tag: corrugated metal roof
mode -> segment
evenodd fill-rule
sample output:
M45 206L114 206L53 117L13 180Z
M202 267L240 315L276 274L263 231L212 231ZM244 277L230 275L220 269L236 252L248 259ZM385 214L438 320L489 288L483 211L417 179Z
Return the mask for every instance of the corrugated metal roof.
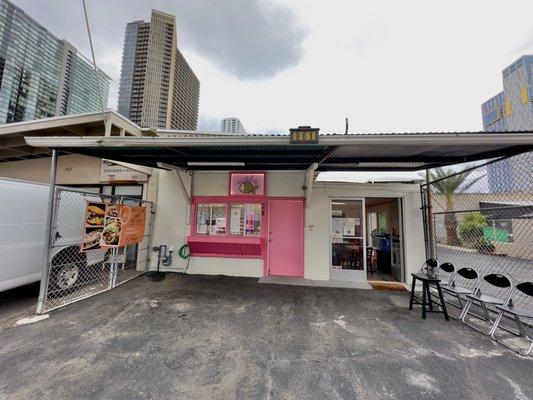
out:
M480 131L445 132L368 132L341 134L335 133L320 133L318 137L340 137L363 136L406 136L429 135L470 135L474 134L485 135L490 135L506 133L531 134L533 131L523 130L519 131L492 132ZM202 137L233 138L260 137L288 137L290 133L264 133L231 134L216 132L202 132L180 131L162 131L158 130L158 136L163 137L194 138Z
M408 134L324 135L318 144L290 144L287 135L248 135L208 135L190 134L162 137L111 137L97 138L93 137L67 138L58 137L26 138L28 144L33 146L50 147L66 151L142 165L155 166L158 161L189 169L189 162L194 162L194 169L218 169L216 163L237 162L244 164L241 169L306 169L315 163L319 164L318 170L416 170L516 154L533 150L533 135L528 132L519 133L493 134ZM197 163L205 163L202 167L197 167Z

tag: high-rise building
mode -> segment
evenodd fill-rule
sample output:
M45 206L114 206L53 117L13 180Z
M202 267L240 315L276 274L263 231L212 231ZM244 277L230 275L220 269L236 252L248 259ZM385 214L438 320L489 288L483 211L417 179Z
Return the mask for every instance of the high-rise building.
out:
M502 71L503 85L503 91L483 103L481 107L484 131L514 131L533 130L533 55L524 55ZM487 167L487 175L490 192L525 191L533 191L533 175L526 176L518 170L518 165L527 165L530 159L527 154L500 161Z
M241 134L246 133L244 127L239 119L234 117L230 117L222 119L221 124L221 132L230 133L234 133Z
M100 110L102 105L106 108L109 94L110 78L100 70L98 71L101 99L98 90L96 77L91 63L86 59L67 41L59 39L19 8L6 0L0 0L0 123L8 123L62 115L95 111Z
M136 21L127 24L125 34L118 104L118 112L143 127L171 129L195 130L197 126L200 82L177 47L176 20L174 16L153 9L150 22Z

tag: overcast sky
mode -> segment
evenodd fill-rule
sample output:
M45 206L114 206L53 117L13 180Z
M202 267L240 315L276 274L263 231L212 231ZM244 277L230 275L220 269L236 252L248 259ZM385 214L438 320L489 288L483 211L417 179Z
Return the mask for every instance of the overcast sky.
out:
M344 132L344 117L350 117L350 132L449 131L481 129L480 103L501 90L501 70L522 54L533 53L533 1L454 0L442 1L421 0L331 1L291 0L283 1L238 0L87 0L97 62L101 68L113 78L109 107L116 109L124 31L127 21L149 20L151 8L176 14L178 27L178 45L201 81L200 130L217 130L224 116L238 116L249 132L287 132L290 127L309 125L320 128L323 133ZM90 55L80 0L12 0L54 34L71 42L86 56Z

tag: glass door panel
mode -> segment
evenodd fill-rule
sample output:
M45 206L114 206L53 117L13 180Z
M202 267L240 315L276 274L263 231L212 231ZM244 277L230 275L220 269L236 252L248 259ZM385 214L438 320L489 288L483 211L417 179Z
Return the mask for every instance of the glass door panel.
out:
M331 254L330 275L332 280L366 280L365 234L364 207L364 199L333 199L331 203L330 227L331 226L330 234Z

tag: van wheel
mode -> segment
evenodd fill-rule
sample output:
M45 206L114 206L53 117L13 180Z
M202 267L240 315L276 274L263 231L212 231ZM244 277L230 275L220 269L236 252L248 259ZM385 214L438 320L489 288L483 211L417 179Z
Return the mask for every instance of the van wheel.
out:
M68 289L74 285L77 281L79 276L79 270L78 266L74 265L70 265L68 266L62 266L56 275L56 283L58 287L62 290Z
M50 286L51 290L60 294L70 293L72 288L80 281L80 274L82 273L82 269L86 266L86 258L84 254L80 254L76 248L77 254L69 249L66 249L59 253L52 261L50 277Z

